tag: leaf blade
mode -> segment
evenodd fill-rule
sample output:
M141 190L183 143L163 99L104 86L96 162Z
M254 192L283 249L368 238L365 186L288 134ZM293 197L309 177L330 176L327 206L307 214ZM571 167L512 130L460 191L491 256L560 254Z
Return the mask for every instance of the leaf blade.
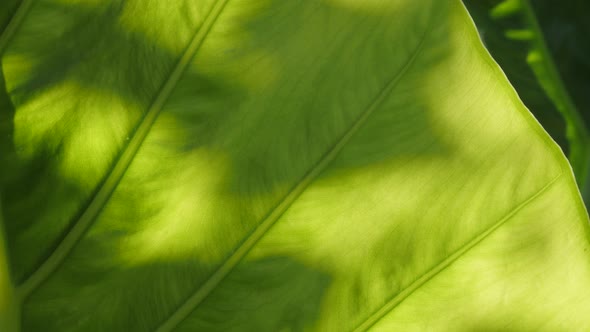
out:
M308 1L288 3L269 1L256 3L234 0L226 7L170 96L97 220L58 269L23 304L24 330L153 330L174 313L228 259L232 260L227 270L191 312L178 320L177 331L269 330L351 330L424 273L459 250L461 256L430 281L449 285L451 295L489 279L483 277L473 280L455 270L485 256L481 245L501 245L497 234L520 234L512 223L497 224L504 217L562 173L558 181L518 210L518 221L534 220L531 216L545 216L542 230L565 229L556 239L574 253L571 260L555 261L556 248L536 262L542 271L553 265L562 274L566 264L578 263L575 285L587 280L587 262L578 262L587 243L587 217L572 184L571 171L557 147L528 113L493 61L485 52L460 2L369 1L362 4L345 0ZM425 326L431 324L463 331L485 321L481 316L455 323L438 319L436 315L411 316L417 303L431 309L438 300L430 282L422 284L396 308L395 315L385 315L374 328ZM544 328L586 324L580 313L565 314L557 310L564 299L573 298L571 286L561 295L546 287L554 281L554 275L537 281L551 297L546 309L557 317ZM553 237L530 237L525 243L503 248L521 258L511 263L519 269L529 268L529 256L520 254L529 246L535 255L544 252L535 245ZM498 274L489 280L528 293L532 291L509 277ZM404 72L395 84L395 91L382 93L378 103L364 111L396 72ZM485 299L472 292L462 308L480 307ZM544 316L532 317L524 311L520 326L533 327ZM506 306L519 312L523 297L509 297ZM344 134L344 138L328 159L322 156ZM483 235L486 239L461 252L462 247ZM260 221L281 204L274 216L260 228ZM262 235L240 246L257 228ZM282 204L293 188L298 188L294 200ZM415 46L423 35L423 51L415 54ZM539 213L540 206L552 206L551 213ZM547 193L562 199L547 204ZM117 23L127 17L114 11ZM498 312L498 320L511 317L504 312ZM502 293L495 288L491 295L496 299ZM17 102L17 114L27 107ZM438 28L423 34L429 24ZM550 220L565 219L558 226Z

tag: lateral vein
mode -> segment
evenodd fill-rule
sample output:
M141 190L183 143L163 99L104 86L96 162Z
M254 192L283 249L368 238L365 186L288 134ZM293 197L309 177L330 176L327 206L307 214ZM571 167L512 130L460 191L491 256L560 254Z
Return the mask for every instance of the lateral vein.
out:
M10 40L20 25L21 25L32 6L34 0L23 0L20 4L17 10L4 30L0 36L0 55L4 52Z
M56 270L76 245L99 214L110 198L135 156L157 118L165 103L196 53L200 48L216 20L229 0L220 0L214 4L203 22L200 26L174 69L144 116L140 121L126 147L124 147L117 160L112 167L107 177L91 199L87 207L56 248L50 255L37 269L30 277L17 287L17 293L22 301Z
M505 224L521 210L548 190L564 173L560 173L535 193L512 209L502 218L487 229L462 246L449 256L434 266L404 289L395 295L380 308L374 312L357 327L352 332L368 331L368 330L410 296L418 289L441 273L461 257L484 240L499 228Z
M411 55L398 73L390 80L371 103L366 110L361 113L353 123L320 159L269 213L264 219L245 239L211 276L155 331L159 332L167 332L171 331L194 311L213 291L249 252L265 235L279 219L317 177L337 156L351 138L389 95L400 80L415 61L421 50L430 27L429 25Z

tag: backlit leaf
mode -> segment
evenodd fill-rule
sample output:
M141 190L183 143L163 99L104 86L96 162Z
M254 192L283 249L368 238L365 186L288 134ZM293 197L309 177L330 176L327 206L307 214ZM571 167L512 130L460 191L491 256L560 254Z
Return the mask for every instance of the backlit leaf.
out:
M18 296L22 331L466 331L549 331L590 329L590 267L588 218L566 158L526 109L482 44L462 1L419 0L254 0L151 1L45 0L24 2L0 40L7 106L1 110L1 155L3 213L12 279Z

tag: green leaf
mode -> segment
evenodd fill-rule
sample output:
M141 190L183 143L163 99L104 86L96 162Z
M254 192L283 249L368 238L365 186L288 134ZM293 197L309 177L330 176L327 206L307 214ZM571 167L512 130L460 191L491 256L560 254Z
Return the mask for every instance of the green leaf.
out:
M585 197L589 195L590 149L590 135L581 113L572 99L569 92L578 90L584 84L571 84L566 87L559 73L552 55L547 46L533 6L543 4L543 1L513 0L464 0L473 16L484 41L494 57L506 72L508 77L528 107L568 155L581 190ZM551 12L560 7L551 2Z
M2 111L0 137L11 137L10 144L2 144L1 186L11 271L20 305L22 331L361 331L584 330L590 328L590 267L588 218L566 158L524 106L482 44L462 1L417 0L187 1L99 1L48 0L23 3L10 30L4 31L1 64L11 107Z

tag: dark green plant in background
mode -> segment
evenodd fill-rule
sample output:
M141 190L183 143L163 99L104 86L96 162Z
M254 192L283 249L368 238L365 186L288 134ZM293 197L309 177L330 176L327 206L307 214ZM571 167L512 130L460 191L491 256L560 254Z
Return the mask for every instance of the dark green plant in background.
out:
M461 0L13 0L0 2L0 220L4 233L0 240L0 331L36 332L221 331L590 331L590 226L574 175L562 149L568 154L582 186L586 175L586 129L568 93L570 81L561 84L553 64L561 62L559 54L551 61L527 2L481 2L469 6L479 25L477 29ZM549 136L522 102L521 97L554 138ZM494 61L482 43L480 34L502 66ZM572 33L566 29L549 30L546 35Z

